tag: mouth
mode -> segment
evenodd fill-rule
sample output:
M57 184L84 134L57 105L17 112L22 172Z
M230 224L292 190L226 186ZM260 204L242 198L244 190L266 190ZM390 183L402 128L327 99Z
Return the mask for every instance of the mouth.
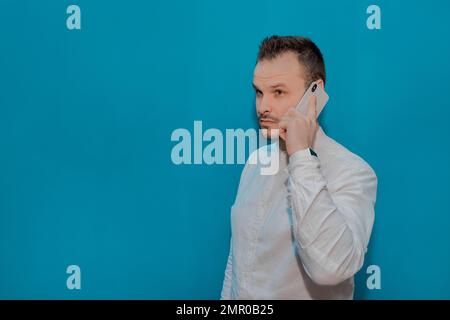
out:
M260 119L259 122L262 125L267 125L274 124L277 123L273 120L269 119Z
M260 117L259 122L271 123L275 123L275 121L271 119L267 118L261 118Z

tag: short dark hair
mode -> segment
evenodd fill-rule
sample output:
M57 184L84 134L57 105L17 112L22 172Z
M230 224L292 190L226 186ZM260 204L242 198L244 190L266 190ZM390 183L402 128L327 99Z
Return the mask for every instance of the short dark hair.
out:
M326 79L325 66L323 56L320 50L313 41L308 38L299 36L280 36L274 35L264 39L259 46L257 61L268 60L273 59L286 52L292 51L297 54L300 64L304 66L307 79L305 79L307 87L314 81L321 79L323 80L325 85Z

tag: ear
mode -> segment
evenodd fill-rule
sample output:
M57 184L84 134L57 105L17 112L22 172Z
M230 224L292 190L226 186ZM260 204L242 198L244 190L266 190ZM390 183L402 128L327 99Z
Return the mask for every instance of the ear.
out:
M324 89L324 81L322 79L318 79L317 81L316 79L316 83L323 88L321 89Z

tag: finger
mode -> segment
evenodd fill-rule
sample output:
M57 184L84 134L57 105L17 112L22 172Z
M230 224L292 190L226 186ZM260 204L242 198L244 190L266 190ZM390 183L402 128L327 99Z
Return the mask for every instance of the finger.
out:
M294 116L293 109L290 109L286 111L280 119L280 121L287 121L293 117Z
M314 121L317 119L316 101L316 97L315 96L311 96L309 102L308 110L307 114L307 118L308 118Z
M279 129L279 136L284 140L286 140L286 130L284 129Z
M296 109L290 109L289 116L293 118L297 118L301 117L305 118L304 117L301 112Z
M301 113L294 109L290 109L280 118L280 122L287 122L295 119L299 117L303 117Z
M283 129L285 129L287 127L287 123L288 119L283 119L279 121L278 126L280 130Z

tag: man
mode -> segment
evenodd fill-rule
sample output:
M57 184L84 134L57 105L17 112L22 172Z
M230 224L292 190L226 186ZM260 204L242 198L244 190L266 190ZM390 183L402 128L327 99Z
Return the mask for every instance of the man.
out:
M354 287L353 276L362 267L374 220L374 207L376 198L377 178L374 172L366 162L327 136L317 123L314 99L310 101L308 114L306 118L293 108L314 80L324 89L326 79L324 63L321 52L311 40L303 37L283 37L273 36L261 42L256 66L254 70L253 84L256 94L256 109L261 127L269 130L269 136L274 137L275 131L270 129L278 129L280 138L274 145L279 151L279 171L273 175L261 175L260 164L250 164L248 160L242 173L235 202L231 210L231 220L232 234L221 299L352 299Z

